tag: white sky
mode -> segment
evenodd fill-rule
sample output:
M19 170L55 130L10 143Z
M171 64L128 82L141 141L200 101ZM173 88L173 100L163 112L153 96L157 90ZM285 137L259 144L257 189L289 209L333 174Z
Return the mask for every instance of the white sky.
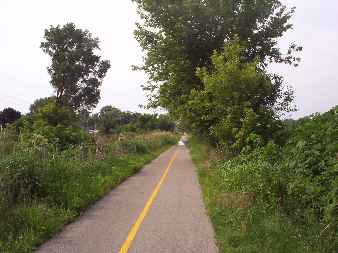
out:
M134 23L138 19L135 8L130 0L101 0L95 1L81 0L35 0L31 1L19 0L0 0L0 110L6 107L12 107L26 113L30 105L35 99L52 95L53 91L49 83L49 77L45 68L49 65L49 59L39 47L45 29L50 25L64 24L68 22L74 22L77 27L87 29L100 38L103 58L111 60L112 66L102 86L101 101L97 108L110 104L122 109L136 111L139 104L144 104L146 100L145 95L140 86L146 81L146 75L131 70L131 65L141 63L142 59L142 51L133 37ZM287 83L294 87L296 96L296 103L299 109L292 117L301 117L317 111L322 112L326 111L338 103L338 76L335 72L338 55L336 48L338 44L338 2L334 0L328 0L323 3L317 0L282 0L290 6L296 6L297 10L293 20L295 30L287 34L280 45L286 45L285 41L294 41L304 46L303 60L299 68L294 68L287 66L273 66L274 70L284 75Z
M338 104L338 76L336 72L337 68L338 50L337 51L338 41L338 0L328 0L324 1L316 0L281 0L288 6L296 6L296 12L291 22L294 24L294 29L286 34L281 43L286 48L288 42L295 42L300 44L305 47L301 55L302 61L299 67L295 68L283 65L274 66L273 70L283 75L287 84L291 85L295 89L296 103L299 112L293 113L292 117L297 118L305 116L315 112L323 112L327 111Z

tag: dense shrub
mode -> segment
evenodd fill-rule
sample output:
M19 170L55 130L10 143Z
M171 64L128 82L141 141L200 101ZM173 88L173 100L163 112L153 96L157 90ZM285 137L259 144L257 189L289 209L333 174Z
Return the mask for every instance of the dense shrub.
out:
M69 146L89 142L91 137L82 129L76 125L77 121L77 116L71 108L58 106L53 98L45 101L40 105L36 105L34 109L34 113L28 116L18 124L21 133L20 140L25 145L32 143L32 140L35 140L37 136L44 138L46 143L52 144L57 146L61 149L67 149Z
M273 210L277 210L285 215L293 222L302 226L315 229L312 239L322 246L325 252L334 252L338 242L337 234L338 226L338 161L337 157L338 151L338 107L322 115L318 114L296 121L288 130L289 138L285 145L281 146L271 143L265 146L222 163L218 166L223 180L226 191L231 192L251 193L257 202L264 203L264 207Z
M245 147L254 147L260 144L265 144L270 140L275 138L277 133L281 129L282 125L280 119L280 115L284 112L292 111L293 109L291 102L293 97L293 92L288 88L283 85L283 79L276 75L272 75L262 68L258 59L249 61L242 61L245 54L245 47L237 40L226 43L222 52L214 52L211 58L212 67L197 69L197 75L203 84L203 89L193 89L187 97L186 107L181 109L182 119L182 123L190 130L203 136L216 145L229 155L236 155L242 151Z
M0 191L9 205L15 205L15 204L33 200L37 196L41 195L42 171L44 169L41 160L40 160L28 153L22 152L18 152L18 153L10 155L0 160L1 175L0 184Z

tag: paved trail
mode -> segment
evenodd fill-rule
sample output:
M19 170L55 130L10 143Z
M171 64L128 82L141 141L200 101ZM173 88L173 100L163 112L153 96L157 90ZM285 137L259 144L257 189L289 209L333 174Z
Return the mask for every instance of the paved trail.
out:
M201 193L197 178L196 172L188 151L184 146L175 146L161 155L137 174L126 181L112 191L88 210L75 222L65 227L63 231L38 249L35 253L150 253L216 253L213 230L205 211L201 197Z

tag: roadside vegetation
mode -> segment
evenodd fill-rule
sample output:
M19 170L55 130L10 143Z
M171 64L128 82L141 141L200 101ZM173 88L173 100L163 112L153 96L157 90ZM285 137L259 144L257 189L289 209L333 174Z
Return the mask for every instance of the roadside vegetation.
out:
M279 40L293 27L290 20L296 9L284 5L280 0L240 1L217 0L201 1L185 1L131 0L136 3L141 18L134 35L145 53L143 64L134 68L148 73L149 80L143 87L149 94L148 108L163 107L169 115L150 115L122 111L110 105L104 107L96 114L92 113L100 99L100 90L103 80L110 68L110 62L100 55L100 41L87 30L78 29L73 23L48 27L40 47L52 60L47 70L55 93L50 97L38 99L32 104L29 114L24 115L11 108L4 109L0 114L0 252L28 252L80 213L86 207L137 170L161 151L178 141L174 132L176 127L191 134L190 146L193 157L199 168L200 181L221 252L285 252L336 253L338 248L338 110L337 106L325 114L317 114L298 120L284 120L286 114L296 110L293 89L285 83L283 77L270 71L270 63L285 64L297 67L301 60L299 55L303 48L293 42L283 51L279 46Z
M338 162L337 158L338 146L338 106L330 111L321 115L318 114L288 123L287 132L288 136L285 145L277 145L271 142L265 146L257 148L249 152L244 152L236 157L227 159L207 143L203 143L196 138L191 138L189 143L194 162L198 165L200 182L202 186L206 205L215 229L218 245L222 252L336 252L338 245L338 184Z
M176 1L134 0L137 4L141 19L134 35L146 53L143 65L135 68L148 73L150 80L143 88L150 93L149 107L164 107L179 124L180 128L190 133L192 154L199 167L200 178L209 212L215 228L220 252L338 252L338 187L337 155L338 151L338 116L337 107L322 115L317 114L298 120L284 120L289 113L296 110L293 89L285 83L283 77L271 71L270 64L287 64L294 68L300 64L302 47L292 42L284 51L279 46L279 40L293 27L290 21L296 9L287 7L280 0L244 1Z
M56 149L54 145L36 144L30 147L18 145L15 152L0 157L0 252L17 253L31 252L33 247L41 243L59 230L62 226L76 217L87 207L114 187L131 175L137 172L145 164L149 162L166 149L177 142L177 136L171 133L155 132L146 134L126 134L119 141L101 136L101 145L91 144L72 146L61 151Z
M104 106L97 115L92 113L100 98L100 86L110 66L109 61L100 59L99 50L99 40L93 37L89 31L76 28L74 24L70 23L63 26L53 26L45 30L45 36L40 48L51 57L51 64L48 68L55 94L50 97L37 99L31 106L29 114L23 114L10 107L0 112L0 253L21 253L30 252L57 232L67 223L72 221L89 206L127 178L135 173L167 148L177 143L179 137L174 133L175 123L166 115L154 115L128 112L124 112L112 106Z

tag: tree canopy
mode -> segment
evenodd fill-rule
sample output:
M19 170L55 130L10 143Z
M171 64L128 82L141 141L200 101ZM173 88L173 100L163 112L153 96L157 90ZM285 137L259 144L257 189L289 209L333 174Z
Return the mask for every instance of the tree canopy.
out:
M44 98L40 98L35 100L33 104L30 105L30 113L32 114L37 113L39 109L46 105L50 102L54 102L56 101L55 97L46 97Z
M117 108L110 106L106 106L102 108L101 108L99 116L100 127L104 132L108 133L113 130L115 130L116 132L117 128L121 125L122 112Z
M77 29L73 23L68 23L63 26L50 26L50 28L45 30L44 40L41 44L42 50L51 57L52 63L47 69L51 77L51 83L56 93L56 105L72 107L76 111L85 109L90 110L97 105L100 98L100 88L102 81L110 67L109 61L100 59L102 57L96 54L99 49L99 39L92 37L92 34L87 30Z
M144 85L144 89L149 92L149 106L155 107L160 106L166 108L173 117L189 126L194 125L199 132L211 134L211 127L215 123L212 119L205 125L205 118L213 118L212 112L208 110L202 112L193 107L192 103L197 103L196 96L202 96L199 101L199 106L203 106L209 96L201 95L208 93L206 89L206 74L202 75L198 69L204 69L203 73L211 73L216 70L218 77L222 76L223 80L220 84L230 87L230 82L236 82L237 75L232 81L232 76L226 77L217 70L215 51L222 52L236 40L242 48L235 59L243 63L252 63L257 75L270 82L272 91L264 94L265 90L254 85L251 90L257 88L256 94L263 92L260 96L266 101L272 98L274 92L273 107L276 109L275 103L280 100L284 101L283 108L288 108L292 97L289 90L288 100L283 96L287 94L280 91L288 89L283 86L283 79L277 75L269 76L267 72L267 66L272 62L297 65L300 60L296 54L303 49L292 42L284 54L278 46L278 39L293 26L288 22L295 10L294 8L289 9L278 0L262 0L258 1L246 0L210 0L206 1L174 0L134 0L137 4L141 19L135 32L135 36L145 53L144 65L135 67L135 69L146 71L149 77L149 82ZM235 86L230 97L234 98L236 93L240 93L244 97L251 96L244 90L240 91ZM231 102L223 103L229 96L221 99L217 102L219 107L225 107ZM239 67L237 74L242 72L246 65L233 64L234 67ZM282 110L271 110L276 118ZM224 54L222 59L225 65L228 60Z

